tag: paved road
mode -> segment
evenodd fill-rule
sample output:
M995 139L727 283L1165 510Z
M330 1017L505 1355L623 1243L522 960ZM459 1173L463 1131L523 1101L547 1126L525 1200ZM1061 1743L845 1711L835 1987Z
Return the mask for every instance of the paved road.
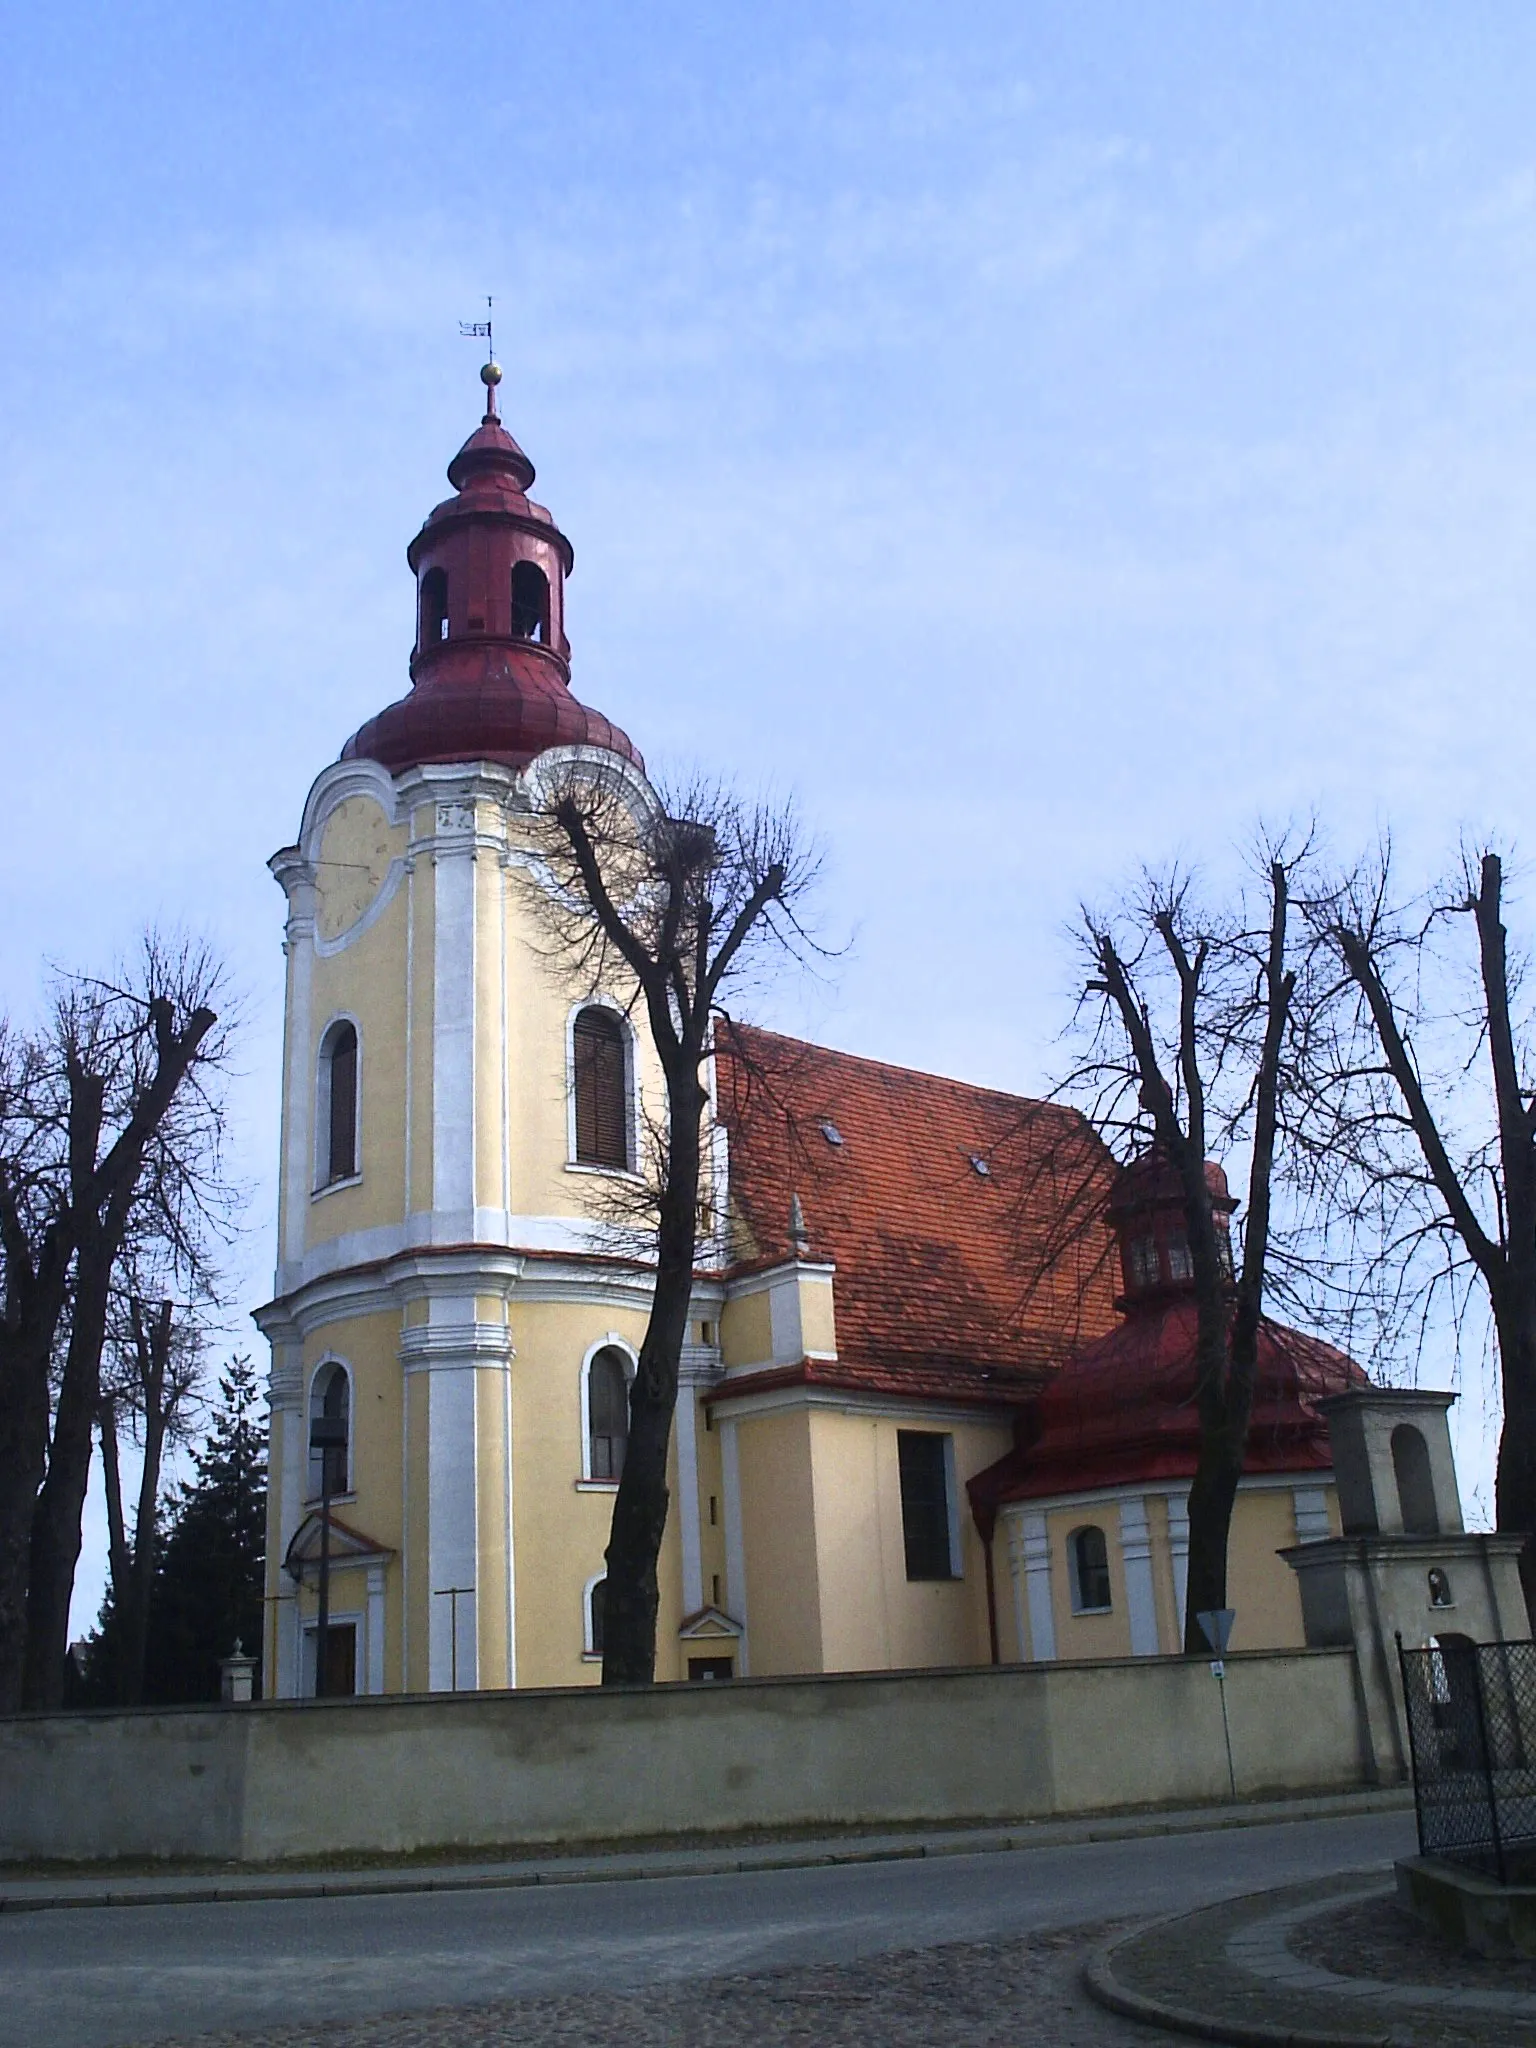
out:
M0 1917L0 2048L112 2048L210 2031L488 2002L533 1993L615 1988L1067 1927L1127 1914L1170 1912L1243 1891L1383 1863L1413 1848L1412 1816L1392 1813L1190 1835L808 1870L447 1894L39 1912Z

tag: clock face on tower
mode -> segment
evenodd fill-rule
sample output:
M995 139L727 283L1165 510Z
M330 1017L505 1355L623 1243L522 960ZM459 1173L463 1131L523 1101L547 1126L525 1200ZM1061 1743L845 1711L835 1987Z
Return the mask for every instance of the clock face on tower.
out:
M357 793L344 799L326 819L316 874L317 936L322 944L334 944L360 923L374 905L389 876L392 863L405 852L406 828L393 825L376 799Z

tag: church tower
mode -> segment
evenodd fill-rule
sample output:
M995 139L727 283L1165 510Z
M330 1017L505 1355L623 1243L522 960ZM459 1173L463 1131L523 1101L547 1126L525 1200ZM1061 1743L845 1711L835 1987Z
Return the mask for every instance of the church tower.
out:
M603 1180L633 1173L646 1113L662 1107L662 1075L627 989L568 986L549 957L526 827L544 776L579 750L600 749L644 793L642 761L626 735L572 695L564 597L574 553L548 511L529 497L535 469L497 415L498 366L485 364L486 413L448 467L453 494L431 512L406 552L417 590L410 692L364 724L310 790L297 841L270 862L287 899L279 1244L274 1299L257 1316L273 1348L265 1692L283 1698L317 1690L319 1551L328 1548L329 1622L321 1691L378 1693L579 1682L598 1675L603 1555L627 1423L627 1390L649 1308L650 1276L617 1252ZM696 1403L681 1403L677 1440L685 1474L661 1562L663 1649L703 1583ZM330 1424L331 1447L311 1449L316 1421Z

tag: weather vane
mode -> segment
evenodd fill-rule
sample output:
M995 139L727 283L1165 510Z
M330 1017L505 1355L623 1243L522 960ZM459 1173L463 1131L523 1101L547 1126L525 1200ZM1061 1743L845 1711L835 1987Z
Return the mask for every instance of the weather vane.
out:
M461 336L469 338L484 338L487 343L487 361L494 360L494 351L491 313L493 304L492 297L488 295L485 302L487 306L487 318L483 321L459 322Z

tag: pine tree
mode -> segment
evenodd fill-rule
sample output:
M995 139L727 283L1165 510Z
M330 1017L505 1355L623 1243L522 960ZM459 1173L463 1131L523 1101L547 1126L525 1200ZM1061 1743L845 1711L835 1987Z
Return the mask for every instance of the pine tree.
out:
M259 1654L262 1640L266 1491L265 1436L257 1411L260 1398L251 1360L237 1356L222 1377L211 1433L195 1459L195 1477L180 1487L169 1504L150 1603L145 1686L145 1702L163 1704L217 1700L220 1695L220 1660L241 1644L247 1652Z

